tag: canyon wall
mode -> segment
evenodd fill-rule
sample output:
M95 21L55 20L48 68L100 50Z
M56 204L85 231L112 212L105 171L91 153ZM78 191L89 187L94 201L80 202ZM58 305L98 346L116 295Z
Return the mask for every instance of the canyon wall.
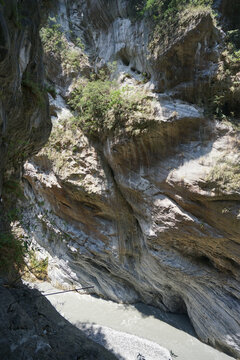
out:
M136 2L121 0L90 0L86 1L58 0L49 10L51 21L55 28L63 34L64 54L45 47L45 63L49 83L55 84L56 92L50 99L53 129L49 142L38 154L25 164L24 178L26 202L20 203L23 219L23 236L31 241L40 257L49 257L48 276L54 285L65 288L80 285L94 285L93 293L117 301L132 303L140 301L160 307L166 311L187 313L200 339L234 356L240 356L239 313L240 224L239 181L239 66L237 62L226 70L226 30L222 24L236 30L232 15L227 13L224 2L216 2L215 11L221 11L218 24L209 8L199 8L185 13L176 30L164 40L154 38L151 17L141 16L136 12ZM121 85L143 92L148 102L148 110L134 112L121 128L91 136L72 120L76 115L68 103L76 82L107 67L115 61L113 74ZM212 110L211 105L217 101L221 102L221 117L219 108ZM65 58L70 53L72 62Z
M49 107L42 55L42 47L39 35L40 19L39 1L27 0L20 1L14 0L8 0L0 2L0 76L1 80L0 93L0 356L2 360L35 359L95 359L115 359L114 355L109 353L101 346L88 339L82 332L65 320L37 290L32 290L20 283L20 279L14 267L17 260L14 256L15 249L19 249L19 239L13 237L11 230L10 212L6 200L14 203L16 196L16 184L21 177L23 164L26 159L38 152L48 139L51 129L51 120L49 114ZM3 259L7 262L8 268L4 267Z
M49 136L51 129L51 125L49 114L47 93L44 87L44 76L42 58L42 48L39 36L40 16L39 11L35 8L39 5L35 2L24 0L20 6L17 1L9 0L7 6L0 4L0 17L1 34L0 57L1 92L0 103L0 129L1 142L0 146L1 182L1 186L4 169L14 167L18 167L26 158L35 153L45 144Z

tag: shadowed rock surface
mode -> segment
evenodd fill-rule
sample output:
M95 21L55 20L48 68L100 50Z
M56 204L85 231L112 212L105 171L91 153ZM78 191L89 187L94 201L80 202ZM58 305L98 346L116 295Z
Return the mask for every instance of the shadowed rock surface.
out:
M20 359L28 360L33 359L50 360L73 360L78 359L93 360L97 359L101 360L116 359L116 357L108 352L101 346L86 338L84 333L71 324L59 314L47 299L41 295L39 291L30 289L26 286L22 286L14 289L7 289L0 285L0 305L1 309L0 320L0 334L1 338L0 343L0 349L1 359L15 360Z
M5 167L18 166L25 159L38 151L46 142L49 136L51 129L51 124L49 116L47 94L44 87L44 76L42 58L42 48L39 36L40 17L38 7L38 2L26 0L22 1L20 5L16 0L8 0L6 5L0 4L0 67L1 87L0 110L0 155L1 177Z
M3 179L7 180L10 174L15 174L14 181L21 177L22 166L25 159L38 152L46 142L50 134L51 126L47 93L44 83L44 73L42 57L42 47L39 35L40 17L39 2L30 0L9 0L0 2L0 139L0 225L1 237L0 252L5 251L4 235L10 231L9 217L2 201L2 189ZM11 289L1 286L3 282L0 278L0 360L65 359L116 359L113 355L109 354L104 348L87 339L84 334L61 317L46 299L38 296L40 292L31 290L26 287ZM10 198L15 199L14 188ZM1 262L1 276L3 271Z

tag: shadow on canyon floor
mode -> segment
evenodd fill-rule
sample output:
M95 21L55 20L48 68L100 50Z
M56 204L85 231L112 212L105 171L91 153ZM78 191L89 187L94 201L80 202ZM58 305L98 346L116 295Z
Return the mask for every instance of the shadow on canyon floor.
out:
M1 320L0 325L0 349L1 359L6 359L10 358L14 360L27 357L35 359L58 360L66 359L67 360L75 359L90 360L113 360L117 358L112 354L86 336L83 332L60 315L50 302L37 289L31 289L24 285L20 284L14 288L9 288L0 285L0 315ZM106 345L105 335L98 328L97 337L101 340L100 344Z

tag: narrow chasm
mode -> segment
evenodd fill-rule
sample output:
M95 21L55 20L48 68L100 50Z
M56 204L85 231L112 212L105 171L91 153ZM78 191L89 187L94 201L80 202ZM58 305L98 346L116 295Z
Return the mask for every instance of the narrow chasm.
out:
M87 0L39 0L34 3L30 0L0 0L0 295L0 358L4 360L66 359L185 360L224 360L240 358L240 241L240 126L240 31L239 4L231 0L231 11L225 0L167 0Z

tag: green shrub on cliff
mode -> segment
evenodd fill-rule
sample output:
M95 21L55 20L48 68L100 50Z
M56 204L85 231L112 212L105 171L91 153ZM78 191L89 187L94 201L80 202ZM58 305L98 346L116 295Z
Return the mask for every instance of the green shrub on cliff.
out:
M69 104L78 114L75 120L86 134L91 135L103 135L118 128L124 128L128 120L138 112L143 112L143 109L147 114L147 98L146 93L142 90L127 86L123 87L119 87L115 81L105 80L102 78L84 82L80 82L73 92Z
M71 43L69 39L71 36L71 32L67 33L62 28L55 17L49 17L46 25L42 27L40 31L40 35L44 50L45 54L53 56L58 62L64 70L76 71L80 71L82 66L86 63L86 58L83 52L84 46L80 38L74 39L75 40Z
M138 7L139 14L141 15L145 15L147 13L151 13L154 15L154 19L156 20L163 19L171 19L173 15L176 15L177 13L182 11L186 9L188 6L195 7L212 5L213 4L213 0L146 0L142 5Z
M237 119L239 123L240 108L239 104L240 92L239 69L240 71L240 50L236 46L231 43L227 43L226 48L222 54L222 60L219 64L216 79L211 88L211 95L209 98L209 113L219 119L224 120L233 121L233 125Z
M78 117L79 121L85 130L87 130L91 133L96 131L103 126L107 111L108 111L109 107L112 88L111 87L111 83L112 82L108 81L97 80L88 82L86 86L83 87L81 83L73 92L72 99L70 102L74 109L78 111L80 116Z
M43 44L44 50L47 53L53 53L57 56L61 57L61 53L65 50L66 45L64 41L62 32L61 31L61 26L57 23L55 18L50 17L46 26L41 28L40 32L40 36Z
M240 29L235 29L233 30L229 30L226 35L226 39L225 39L227 44L228 58L229 58L230 66L236 67L237 64L239 68L240 66Z
M213 4L213 0L146 0L137 6L138 14L140 16L150 20L152 25L154 28L152 34L151 40L149 44L149 50L153 50L159 44L160 40L165 43L168 43L168 38L171 39L176 32L177 36L187 25L190 19L192 19L202 13L207 13L205 12L213 13L211 6Z

